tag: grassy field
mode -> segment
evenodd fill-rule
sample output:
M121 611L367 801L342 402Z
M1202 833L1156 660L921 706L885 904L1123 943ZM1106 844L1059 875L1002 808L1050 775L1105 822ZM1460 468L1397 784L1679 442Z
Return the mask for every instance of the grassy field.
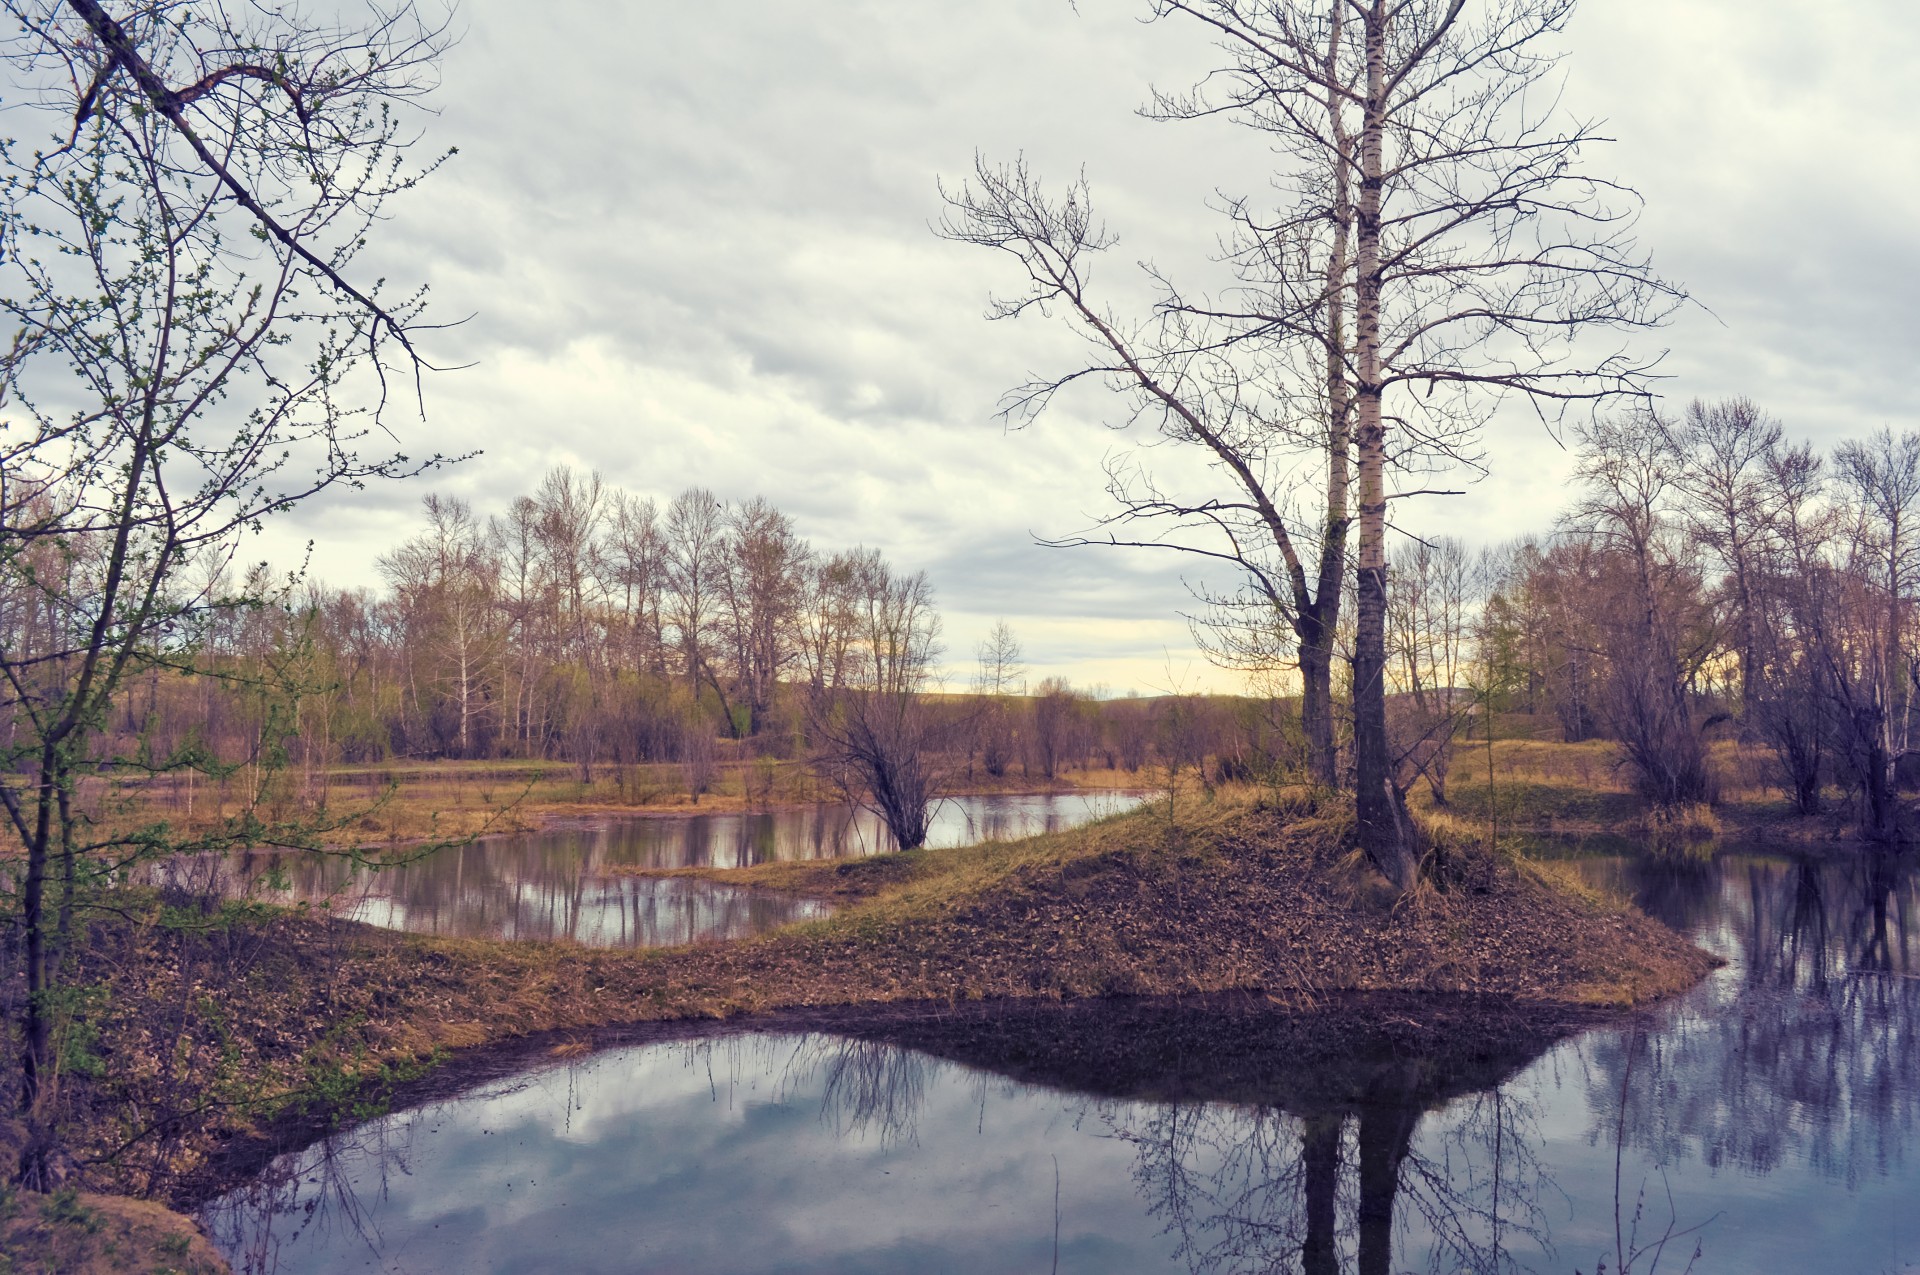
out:
M1615 744L1598 740L1572 744L1531 739L1461 742L1453 757L1446 786L1447 806L1438 807L1425 782L1415 782L1408 799L1417 812L1442 821L1454 820L1484 837L1494 828L1501 839L1620 837L1701 845L1719 839L1806 841L1842 839L1848 834L1838 810L1840 794L1832 794L1834 813L1801 819L1776 783L1776 764L1766 749L1729 740L1714 742L1710 755L1719 790L1716 803L1675 812L1654 812L1635 791Z
M683 768L675 764L598 766L583 775L580 766L559 762L447 761L393 763L335 768L322 774L281 773L256 792L243 769L217 784L171 776L91 795L94 817L123 828L165 822L176 839L202 838L254 805L263 823L306 825L313 841L334 847L408 845L535 829L552 818L595 814L662 815L765 809L839 799L803 762L761 759L720 766L708 791L697 795L687 790ZM996 778L981 771L956 775L955 791L968 794L1152 787L1165 781L1156 771L1068 770L1052 781L1014 771Z

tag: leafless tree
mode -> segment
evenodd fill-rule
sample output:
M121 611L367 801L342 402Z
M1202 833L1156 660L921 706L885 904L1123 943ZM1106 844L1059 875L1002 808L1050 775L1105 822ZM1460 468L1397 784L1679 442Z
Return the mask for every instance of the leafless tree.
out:
M1446 537L1433 541L1414 541L1394 556L1395 591L1390 600L1388 623L1390 652L1389 684L1397 695L1390 708L1396 766L1395 784L1404 792L1416 776L1424 777L1436 805L1447 805L1447 780L1454 742L1479 704L1469 685L1470 642L1487 583L1485 565L1457 539Z
M119 755L101 744L111 705L132 679L153 667L193 668L195 630L214 616L259 608L263 597L211 587L248 527L331 488L418 470L401 457L361 452L383 403L389 366L418 370L419 294L392 296L360 275L356 259L389 198L417 180L394 104L424 91L444 37L404 5L359 24L320 23L276 9L146 2L118 21L92 0L17 1L4 51L16 84L18 136L0 157L7 171L0 207L0 301L16 336L0 361L0 387L13 415L0 454L0 566L9 589L37 596L37 621L0 649L12 743L5 763L23 782L0 785L0 799L23 850L20 932L26 955L21 1100L30 1130L20 1180L44 1190L60 1176L56 1129L58 954L83 866L115 865L165 847L156 835L118 836L90 827L76 801L85 778L134 766L189 766L193 759ZM49 872L62 873L57 919L46 914Z
M405 646L413 664L426 663L424 675L410 679L417 709L422 679L448 695L454 719L453 746L459 757L474 757L481 742L481 729L497 691L496 673L503 653L495 604L497 566L482 528L464 501L431 493L424 500L429 529L380 559L377 566L392 586L409 627Z
M1835 467L1845 498L1840 567L1845 605L1827 610L1829 625L1820 653L1839 750L1862 794L1862 830L1875 841L1897 842L1903 829L1896 787L1898 763L1911 751L1911 702L1917 661L1907 630L1907 603L1920 578L1920 431L1896 436L1884 428L1864 442L1847 441L1835 452Z
M1712 800L1714 789L1703 732L1704 723L1693 702L1692 689L1699 669L1719 647L1719 634L1705 604L1702 575L1694 553L1695 543L1679 526L1673 475L1680 469L1668 424L1649 411L1583 425L1577 477L1585 485L1566 525L1598 549L1604 604L1595 608L1609 671L1608 717L1642 789L1657 806L1673 808Z
M626 667L658 677L665 674L664 621L661 613L665 576L665 547L654 500L616 491L612 497L610 525L600 555L608 565L614 592L620 599L619 614Z
M667 622L679 649L682 671L690 693L697 697L703 684L713 689L731 733L737 733L725 690L708 654L719 615L722 581L726 574L726 519L724 506L707 489L693 488L680 493L669 506L666 518Z
M799 632L800 657L811 697L835 695L845 686L856 638L861 582L867 570L867 554L858 550L815 557L807 563L800 583Z
M1581 169L1581 151L1601 139L1593 128L1553 110L1551 78L1572 0L1404 0L1153 0L1154 17L1195 21L1217 38L1226 62L1191 94L1155 98L1161 113L1181 119L1225 114L1263 131L1283 160L1281 208L1269 215L1231 204L1244 233L1233 247L1246 286L1216 301L1167 291L1144 342L1086 298L1088 260L1111 242L1090 218L1082 186L1050 204L1023 168L978 168L974 185L954 196L947 234L1014 253L1027 271L1029 292L995 307L998 316L1057 305L1077 317L1099 353L1083 368L1016 393L1016 407L1042 407L1061 387L1087 376L1115 378L1171 428L1209 447L1229 470L1247 456L1206 440L1281 417L1264 382L1227 353L1239 346L1314 351L1334 372L1309 384L1350 389L1350 399L1323 404L1331 463L1351 440L1358 509L1354 696L1356 803L1361 842L1377 868L1400 888L1411 884L1418 861L1410 827L1393 788L1385 703L1388 500L1423 489L1411 483L1389 492L1389 472L1415 477L1439 462L1473 462L1471 428L1493 400L1515 394L1555 417L1568 406L1642 394L1650 366L1595 341L1595 329L1640 329L1663 320L1680 294L1653 276L1631 235L1631 192ZM1243 481L1230 499L1169 506L1164 512L1213 520L1223 511L1267 513ZM1305 401L1298 389L1276 395L1291 405Z
M726 568L720 579L722 621L739 698L748 715L747 731L762 730L780 677L794 660L803 582L811 550L795 533L790 519L762 498L754 498L730 510L725 552Z
M1757 578L1772 532L1765 506L1768 459L1780 450L1784 429L1749 400L1738 398L1712 403L1694 400L1672 430L1676 485L1685 497L1680 510L1694 539L1714 556L1720 569L1739 670L1741 710L1747 710L1759 679L1761 629L1765 622Z
M983 701L978 710L976 739L984 768L990 776L1003 777L1014 754L1017 741L1017 720L1013 696L1023 696L1026 688L1022 648L1011 627L1003 619L998 621L978 646L974 691Z
M837 694L819 693L811 700L809 718L817 769L851 801L873 811L886 825L899 849L912 849L924 844L935 804L952 770L956 722L930 705L924 693L938 653L939 622L926 576L896 574L875 555L863 555L858 590L855 635L846 687Z
M1049 676L1035 688L1029 719L1028 744L1032 764L1028 772L1037 768L1044 780L1055 780L1074 750L1075 738L1079 730L1079 708L1086 698L1062 678Z
M1805 445L1776 447L1766 456L1763 498L1769 533L1761 547L1766 551L1756 570L1758 595L1753 610L1754 658L1746 690L1748 718L1775 753L1798 812L1811 815L1819 809L1830 734L1825 716L1833 674L1821 654L1829 650L1830 618L1837 602L1828 554L1837 530L1834 512L1825 502L1826 473L1821 459Z
M1239 587L1224 590L1195 586L1205 610L1195 632L1215 660L1231 667L1265 668L1295 662L1302 677L1302 715L1317 776L1334 782L1332 675L1349 521L1348 400L1343 365L1329 359L1323 342L1319 364L1302 373L1289 359L1297 353L1198 314L1163 277L1161 299L1147 320L1129 324L1107 310L1089 288L1093 258L1116 241L1093 221L1084 180L1053 199L1023 163L996 168L980 160L973 181L949 195L946 237L1007 252L1020 261L1029 282L1023 295L993 302L990 318L1058 308L1086 335L1091 353L1085 364L1063 375L1021 386L1008 396L1003 409L1013 419L1036 417L1066 386L1084 379L1101 379L1128 399L1132 422L1148 421L1161 438L1199 448L1221 478L1225 490L1185 494L1168 490L1132 456L1112 457L1107 466L1107 489L1119 509L1094 532L1048 543L1157 548L1231 566ZM1343 331L1344 292L1333 290L1322 306L1332 330Z

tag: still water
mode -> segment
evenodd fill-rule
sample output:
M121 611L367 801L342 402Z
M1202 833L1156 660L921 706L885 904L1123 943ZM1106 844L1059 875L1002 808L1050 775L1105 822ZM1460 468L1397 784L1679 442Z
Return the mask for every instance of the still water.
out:
M1827 864L1745 853L1686 868L1629 859L1583 859L1582 867L1731 961L1694 992L1634 1022L1570 1035L1534 1026L1407 1036L1391 1003L1328 1008L1309 1021L1246 1008L1226 1014L1146 1003L976 1011L1000 1015L640 1044L537 1067L458 1097L367 1123L277 1162L255 1185L207 1205L201 1217L240 1271L1111 1272L1886 1272L1919 1271L1920 980L1915 877L1902 863L1861 859Z
M374 870L345 859L254 853L174 863L156 874L162 881L292 902L323 903L349 918L390 928L461 937L571 941L600 946L641 947L746 937L790 922L824 916L828 908L816 901L695 879L634 877L618 868L741 867L770 861L862 855L895 848L883 825L870 812L836 804L773 811L612 819L488 839L440 851L408 865ZM1060 794L1004 794L950 798L937 809L927 844L958 845L1055 831L1129 808L1143 798L1136 792L1079 792Z

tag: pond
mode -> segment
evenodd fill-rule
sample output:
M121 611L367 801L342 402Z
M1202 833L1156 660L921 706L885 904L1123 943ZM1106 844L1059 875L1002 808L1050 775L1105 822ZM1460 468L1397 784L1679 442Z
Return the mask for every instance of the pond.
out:
M1463 1027L1409 1032L1406 1006L1381 997L1300 1017L1238 1002L1202 1006L1141 1002L907 1012L870 1023L628 1045L572 1061L547 1061L454 1097L366 1123L276 1162L254 1185L207 1204L200 1217L241 1271L1103 1272L1384 1271L1920 1271L1920 1166L1912 1153L1920 1107L1920 974L1914 874L1886 859L1823 863L1739 853L1684 867L1616 857L1579 863L1732 962L1689 995L1629 1022L1573 1034L1459 1000Z
M159 881L230 894L252 893L281 902L324 903L348 918L409 931L461 937L573 941L598 946L642 947L739 938L828 912L818 901L697 879L632 876L617 868L740 867L771 861L870 854L894 848L890 835L870 812L838 804L756 812L613 818L570 823L534 833L488 838L439 851L405 866L374 870L341 858L262 852L175 862L154 873ZM1089 791L1052 794L1003 794L950 798L937 808L928 845L961 845L1052 832L1133 807L1144 795L1132 791Z

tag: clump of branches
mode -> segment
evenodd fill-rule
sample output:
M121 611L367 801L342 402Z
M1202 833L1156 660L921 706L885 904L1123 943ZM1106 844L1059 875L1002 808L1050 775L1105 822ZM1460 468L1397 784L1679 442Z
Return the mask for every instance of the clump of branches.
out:
M846 800L870 810L882 820L899 850L924 845L935 808L954 770L964 719L933 704L925 694L938 652L939 621L925 574L897 575L873 552L860 555L852 608L854 624L847 676L839 687L817 687L809 703L809 732L814 742L813 766Z

